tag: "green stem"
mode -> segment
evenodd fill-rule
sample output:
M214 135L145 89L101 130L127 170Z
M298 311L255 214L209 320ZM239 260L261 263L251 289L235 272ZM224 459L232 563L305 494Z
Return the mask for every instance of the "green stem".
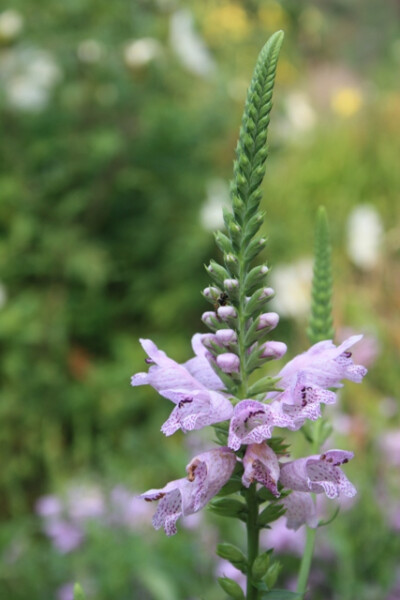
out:
M259 547L259 532L257 523L258 517L258 503L256 493L256 484L252 483L246 493L246 498L248 510L247 527L247 539L248 561L248 570L247 583L246 600L257 600L258 596L258 590L252 585L251 578L252 567L255 559L257 558Z
M306 591L308 580L310 570L314 551L314 547L316 534L316 529L312 529L307 527L306 543L301 563L298 580L297 588L297 592L301 594L303 598Z
M307 526L306 543L300 566L297 588L297 592L301 594L303 598L306 590L314 552L316 534L317 528L311 528ZM321 444L320 437L322 426L322 418L314 423L313 432L312 454L319 453ZM313 501L315 504L315 494L311 494Z

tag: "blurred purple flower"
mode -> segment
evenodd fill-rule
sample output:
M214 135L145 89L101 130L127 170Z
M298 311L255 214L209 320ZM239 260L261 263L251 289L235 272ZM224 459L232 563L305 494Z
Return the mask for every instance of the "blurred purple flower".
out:
M146 527L152 511L148 504L144 503L139 497L122 486L117 486L112 489L110 496L111 516L111 523L134 530L138 530Z
M70 582L70 583L63 584L62 586L57 589L56 596L57 600L74 600L74 583Z
M62 513L63 508L61 500L57 496L53 495L47 495L39 498L36 503L35 508L37 514L42 517L48 519L57 517Z
M282 554L291 554L299 556L302 556L305 544L305 530L303 529L297 531L288 528L285 522L285 517L282 517L271 524L271 528L260 532L260 546L266 548L273 548L275 553Z
M223 384L210 365L206 357L208 352L202 343L203 335L197 333L192 339L192 343L196 356L182 365L167 357L165 353L157 348L154 343L149 340L141 340L142 345L149 357L150 367L148 373L138 373L132 377L131 382L133 386L148 384L155 388L161 395L173 401L176 405L169 418L162 427L162 431L167 435L171 435L180 428L185 432L229 419L233 411L230 401L222 394L215 391L223 389Z
M57 520L51 520L44 523L44 531L49 538L51 539L52 543L56 550L63 554L69 553L79 547L83 541L84 537L84 534L81 528L65 520L55 519Z
M280 483L287 488L300 492L313 492L318 494L325 492L328 498L335 498L342 494L349 497L353 497L356 493L356 489L340 469L340 466L348 462L354 456L352 452L337 450L330 450L320 455L315 455L295 460L281 465Z
M379 443L380 449L383 455L385 463L387 463L392 466L399 467L400 465L400 429L396 429L394 430L386 431L382 433L379 439Z
M152 489L139 496L147 501L160 500L157 510L153 518L153 526L157 529L163 526L167 536L173 535L177 532L176 523L179 517L193 514L205 506L230 478L236 463L236 456L228 447L221 447L201 454L193 459L186 468L187 477L170 482L162 489Z

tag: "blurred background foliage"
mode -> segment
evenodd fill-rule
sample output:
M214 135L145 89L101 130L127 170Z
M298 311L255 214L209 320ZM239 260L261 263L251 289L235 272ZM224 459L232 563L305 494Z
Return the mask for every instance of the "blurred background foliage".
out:
M131 499L134 493L179 477L189 457L208 442L202 435L164 439L158 431L170 408L151 390L129 387L129 376L144 367L138 337L150 337L177 360L184 361L190 356L190 335L201 329L200 314L207 308L199 292L208 282L202 265L216 253L211 232L220 226L246 90L258 51L273 30L284 28L286 39L278 70L264 199L269 247L266 256L276 293L275 308L283 315L276 336L288 342L290 355L305 349L314 225L317 206L325 204L330 218L335 270L335 323L338 341L352 329L367 334L358 356L371 370L363 386L347 385L333 419L336 433L329 442L356 451L352 476L359 489L357 506L320 535L324 542L313 572L313 599L399 598L400 508L398 504L400 451L399 373L400 321L400 170L397 163L400 152L400 5L398 0L377 1L217 0L52 1L14 0L1 6L0 19L0 371L1 375L0 428L0 597L12 600L72 597L71 581L79 577L90 598L152 600L222 598L212 581L215 569L214 543L229 525L204 516L170 541L150 529L150 515ZM280 549L286 565L282 588L297 569L292 547ZM241 532L224 532L241 543ZM89 507L76 516L76 506Z

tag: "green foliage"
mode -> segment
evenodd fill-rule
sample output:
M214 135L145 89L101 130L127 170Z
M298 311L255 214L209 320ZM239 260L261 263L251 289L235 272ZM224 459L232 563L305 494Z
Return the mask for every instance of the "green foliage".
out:
M86 600L86 597L84 593L82 588L79 583L75 583L74 588L74 600Z
M332 278L331 249L329 237L329 228L327 215L324 207L320 207L317 214L317 218L315 238L314 273L312 287L312 298L311 313L309 325L307 332L311 345L320 341L333 338L334 334L332 312Z
M240 549L233 545L228 543L222 543L217 545L217 555L222 558L228 560L233 566L241 571L245 574L247 573L247 560L245 556Z
M241 588L235 581L229 578L223 577L219 577L218 582L221 587L229 596L235 600L244 600L245 597Z

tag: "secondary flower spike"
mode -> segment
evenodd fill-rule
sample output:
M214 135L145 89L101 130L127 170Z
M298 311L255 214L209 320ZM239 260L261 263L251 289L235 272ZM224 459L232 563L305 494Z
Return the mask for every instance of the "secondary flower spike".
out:
M252 444L247 447L243 460L244 472L242 479L243 485L248 488L252 482L256 482L260 483L269 490L278 498L280 494L277 487L280 471L278 459L274 451L265 443L260 444Z
M233 410L231 403L223 394L215 390L223 390L223 384L206 359L207 350L202 343L202 334L196 334L192 339L192 345L196 356L182 365L171 359L150 340L141 340L142 345L149 357L151 364L148 373L138 373L132 377L131 382L133 386L149 384L153 387L163 396L176 404L169 418L162 427L162 431L167 435L171 435L180 428L184 431L199 429L205 426L226 420L231 417Z
M339 466L347 463L354 456L352 452L340 450L330 450L320 455L316 455L292 461L281 465L280 483L285 487L296 491L303 492L325 493L328 498L335 498L341 495L352 497L357 493L355 488L342 471Z
M186 467L187 477L170 482L163 488L150 490L139 496L148 501L160 501L152 521L155 529L163 527L168 537L177 533L176 522L180 516L187 516L200 510L215 496L232 475L236 462L236 455L228 447L221 447L203 453L195 457Z

